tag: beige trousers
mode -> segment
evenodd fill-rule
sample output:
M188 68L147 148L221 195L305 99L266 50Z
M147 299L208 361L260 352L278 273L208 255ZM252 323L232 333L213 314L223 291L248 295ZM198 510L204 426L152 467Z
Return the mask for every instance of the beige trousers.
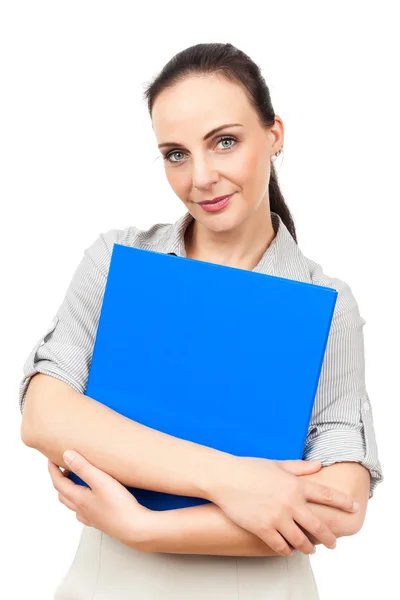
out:
M143 553L126 546L94 528L84 526L75 557L67 573L56 590L54 600L265 600L320 600L308 556L297 551L292 557L239 557L150 553Z

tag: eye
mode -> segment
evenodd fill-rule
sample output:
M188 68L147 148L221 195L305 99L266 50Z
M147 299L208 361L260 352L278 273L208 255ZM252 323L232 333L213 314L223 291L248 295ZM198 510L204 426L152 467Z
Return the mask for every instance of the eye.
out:
M224 136L219 139L218 144L224 141L230 141L237 142L237 138L236 138L233 136ZM230 146L223 146L223 148L227 150L233 147L234 144Z
M171 160L171 158L173 155L180 154L185 154L181 151L176 151L178 150L171 152L166 155L163 155L163 159L166 161L176 163L176 162L180 162L182 161Z
M231 145L227 146L226 145L222 147L223 151L227 151L231 150L238 141L236 137L231 135L221 136L221 137L217 139L217 145L222 142L229 141L235 142ZM181 163L183 160L172 160L173 155L184 155L185 153L180 150L175 150L163 156L163 160L172 163Z

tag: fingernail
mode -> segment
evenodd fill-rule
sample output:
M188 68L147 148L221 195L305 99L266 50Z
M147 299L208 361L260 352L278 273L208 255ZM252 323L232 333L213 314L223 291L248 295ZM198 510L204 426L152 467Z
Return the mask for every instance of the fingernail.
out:
M69 463L73 461L75 457L75 455L74 453L70 451L66 451L63 455L63 457L66 463Z
M316 549L314 546L314 548L311 553L311 554L315 554L316 553Z
M358 511L359 507L359 503L355 501L353 504L352 508L354 512Z

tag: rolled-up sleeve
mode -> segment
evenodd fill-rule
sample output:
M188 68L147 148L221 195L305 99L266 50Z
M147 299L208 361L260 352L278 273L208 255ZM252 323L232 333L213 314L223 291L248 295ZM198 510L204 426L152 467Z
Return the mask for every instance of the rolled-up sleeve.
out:
M363 327L366 321L360 316L358 305L347 283L337 279L327 280L318 265L315 276L314 282L320 285L328 285L339 291L317 391L303 456L305 460L320 459L323 466L346 461L358 462L369 470L371 480L369 497L371 498L378 483L384 480L378 455L378 451L370 399L365 386L365 365Z
M26 393L33 374L40 372L62 380L80 393L85 393L106 283L114 243L123 243L124 230L113 229L101 234L84 252L83 256L72 277L63 300L48 328L36 343L25 360L22 379L19 388L19 405L21 413L23 412Z

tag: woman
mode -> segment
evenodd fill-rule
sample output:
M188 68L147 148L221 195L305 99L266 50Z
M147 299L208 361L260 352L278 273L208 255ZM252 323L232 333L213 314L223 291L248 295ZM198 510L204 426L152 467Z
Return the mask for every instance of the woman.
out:
M304 256L298 247L293 220L280 191L273 161L282 152L284 132L282 120L275 115L267 87L258 67L242 52L229 44L198 44L175 55L145 92L148 106L169 183L188 211L174 225L156 224L145 232L134 227L102 233L84 254L51 327L28 355L20 388L20 404L23 415L23 442L42 451L49 459L49 471L61 502L71 509L84 526L75 559L55 595L56 600L168 599L315 599L319 597L308 557L319 543L334 549L338 537L355 534L363 525L368 499L383 477L377 451L371 408L364 380L363 323L349 285L323 273L321 266ZM335 288L339 292L306 444L303 461L272 461L235 457L165 435L128 420L92 400L82 402L86 384L113 243L122 244L279 276ZM147 510L119 483L210 499L212 504L158 513ZM71 469L91 486L83 489L67 478ZM94 424L83 436L76 424L82 422ZM67 461L66 447L75 450L72 463Z

